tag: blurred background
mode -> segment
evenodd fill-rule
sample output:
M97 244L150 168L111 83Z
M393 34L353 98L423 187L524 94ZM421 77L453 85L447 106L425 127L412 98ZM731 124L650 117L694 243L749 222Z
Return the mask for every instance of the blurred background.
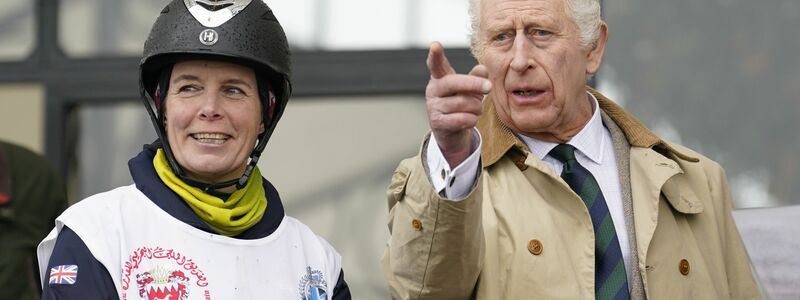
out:
M415 155L427 127L423 89L429 76L425 64L428 44L440 40L457 71L466 72L475 64L467 48L468 18L466 0L266 0L286 30L293 52L295 93L259 164L265 176L279 189L288 214L298 218L332 243L343 256L347 280L356 299L388 299L379 263L387 236L385 188L399 160ZM721 163L726 168L737 209L774 208L800 204L800 58L796 28L800 28L800 3L796 0L743 1L739 0L683 0L648 2L628 0L603 0L602 7L611 32L604 62L595 85L665 138L686 145ZM152 24L167 0L7 0L0 2L0 138L24 145L48 157L66 177L71 204L95 193L131 183L126 162L156 137L138 97L137 67L142 45ZM782 298L775 289L773 298Z

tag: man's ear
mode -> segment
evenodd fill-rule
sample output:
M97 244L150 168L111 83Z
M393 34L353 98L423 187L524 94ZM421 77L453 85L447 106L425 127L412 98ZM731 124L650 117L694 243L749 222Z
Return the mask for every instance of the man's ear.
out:
M263 121L262 121L259 126L259 130L258 134L261 134L265 132L265 127Z
M603 21L601 21L599 33L598 37L592 48L587 52L587 62L586 71L587 75L594 75L598 70L601 64L604 52L608 37L608 29L607 24Z

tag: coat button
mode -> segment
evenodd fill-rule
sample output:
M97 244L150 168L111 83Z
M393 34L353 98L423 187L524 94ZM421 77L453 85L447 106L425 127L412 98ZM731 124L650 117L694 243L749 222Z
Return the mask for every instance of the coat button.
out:
M417 231L421 231L423 229L421 221L417 219L413 219L412 222L412 227Z
M534 239L528 242L528 249L530 253L537 256L541 254L543 250L543 246L541 242L536 239Z
M683 259L680 262L679 266L679 270L682 275L688 275L690 271L690 265L688 261L689 260Z

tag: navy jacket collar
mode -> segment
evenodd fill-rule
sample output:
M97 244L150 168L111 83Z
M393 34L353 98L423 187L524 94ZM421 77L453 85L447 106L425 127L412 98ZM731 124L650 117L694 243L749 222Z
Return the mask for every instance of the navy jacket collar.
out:
M175 218L192 226L210 233L216 233L203 220L199 218L183 200L163 183L156 173L152 162L158 148L158 142L149 145L145 145L142 151L128 162L131 175L137 188L159 207ZM284 210L278 193L274 186L264 178L263 183L268 203L267 209L262 219L254 226L233 238L244 239L256 239L266 237L275 231L280 224L284 216Z

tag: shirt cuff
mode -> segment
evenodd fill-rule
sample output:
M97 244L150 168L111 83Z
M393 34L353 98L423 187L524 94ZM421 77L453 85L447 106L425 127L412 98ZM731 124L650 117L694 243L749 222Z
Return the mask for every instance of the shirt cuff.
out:
M470 151L470 156L452 170L443 155L433 134L431 134L427 149L427 162L431 180L435 190L447 200L459 201L464 199L470 192L474 186L480 164L480 147L482 143L482 139L478 130L473 128L473 140Z

